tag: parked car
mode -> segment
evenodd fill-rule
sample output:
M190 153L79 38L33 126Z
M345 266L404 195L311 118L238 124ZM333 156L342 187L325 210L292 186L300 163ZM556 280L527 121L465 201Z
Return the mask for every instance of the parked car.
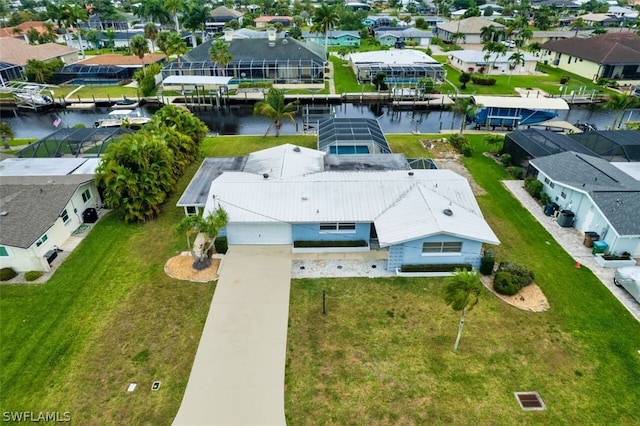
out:
M631 266L619 268L615 271L614 276L614 284L619 287L622 287L627 290L636 301L640 302L640 266Z

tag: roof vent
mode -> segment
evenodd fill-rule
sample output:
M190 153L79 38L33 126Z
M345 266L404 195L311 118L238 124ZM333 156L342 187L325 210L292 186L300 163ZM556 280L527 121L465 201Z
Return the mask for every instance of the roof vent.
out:
M301 152L301 150L299 146L295 146L293 149L293 151L297 152Z
M8 212L6 211L2 211L1 213L0 211L0 216L1 216L3 217L8 215Z
M443 212L446 216L453 216L453 212L452 210L447 208L448 209L444 209Z
M409 171L408 174L409 176L413 176L414 174L414 172L413 171Z
M286 44L284 45L288 44L288 40L286 38L282 40L282 44Z
M269 174L268 173L264 173L263 176L264 179L268 179L269 178Z

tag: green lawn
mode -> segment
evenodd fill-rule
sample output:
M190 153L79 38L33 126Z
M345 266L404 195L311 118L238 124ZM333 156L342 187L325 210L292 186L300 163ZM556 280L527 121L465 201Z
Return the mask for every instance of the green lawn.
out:
M464 161L477 181L488 193L478 199L487 219L502 242L497 251L499 259L519 262L534 270L537 282L548 298L551 309L544 313L524 312L508 306L485 291L478 306L468 315L458 355L451 353L460 316L441 301L442 279L344 279L294 280L292 285L288 342L286 387L286 411L289 424L468 424L471 418L474 424L639 424L640 417L636 402L640 399L640 358L637 351L640 326L587 268L576 269L571 258L532 217L498 182L508 176L494 161L479 154L484 146L474 134L474 147L478 154ZM513 391L538 391L548 407L545 412L524 413L516 403ZM321 290L327 290L328 315L321 315ZM393 143L412 144L408 137Z
M121 99L124 95L130 98L135 98L138 96L136 88L121 86L84 86L83 88L73 94L68 100L72 102L78 99L78 97L82 99L101 98L110 98L115 100ZM61 86L54 89L55 96L56 100L65 97L80 86Z
M352 69L347 66L347 61L334 56L332 56L328 59L333 63L335 88L337 94L348 93L375 92L375 87L371 84L366 84L362 85L358 82Z

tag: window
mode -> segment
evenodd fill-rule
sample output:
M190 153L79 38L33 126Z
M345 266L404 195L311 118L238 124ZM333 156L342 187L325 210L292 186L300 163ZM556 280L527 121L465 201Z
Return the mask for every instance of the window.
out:
M3 246L0 246L0 257L8 257L9 255L7 248Z
M197 208L194 206L186 206L186 211L187 215L191 216L192 215L196 215L197 213Z
M46 242L48 238L46 234L45 234L36 242L36 246L40 246L45 242Z
M65 208L60 215L60 216L65 224L66 223L69 221L69 216L67 211Z
M561 193L561 197L564 199L566 199L566 194L563 190Z
M422 252L423 254L440 253L460 253L462 248L462 242L424 242L423 245Z
M91 199L91 193L90 189L86 189L82 194L82 198L85 203Z
M550 180L546 177L544 179L544 183L546 184L550 184Z
M332 223L320 223L319 228L320 232L355 232L356 228L356 223L336 223L330 222Z
M549 185L551 188L554 188L555 186L556 185L552 182L550 182Z

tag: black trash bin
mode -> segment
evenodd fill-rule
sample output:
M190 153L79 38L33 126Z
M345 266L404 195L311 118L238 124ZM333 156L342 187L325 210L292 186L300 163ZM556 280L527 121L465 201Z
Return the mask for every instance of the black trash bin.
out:
M544 210L544 214L547 216L553 216L558 209L559 209L559 205L557 203L551 202L547 204Z
M564 227L572 227L574 221L575 215L572 211L568 210L562 210L559 215L557 221L559 226Z
M83 213L82 215L84 223L94 223L98 220L98 216L97 212L95 208L87 208Z

